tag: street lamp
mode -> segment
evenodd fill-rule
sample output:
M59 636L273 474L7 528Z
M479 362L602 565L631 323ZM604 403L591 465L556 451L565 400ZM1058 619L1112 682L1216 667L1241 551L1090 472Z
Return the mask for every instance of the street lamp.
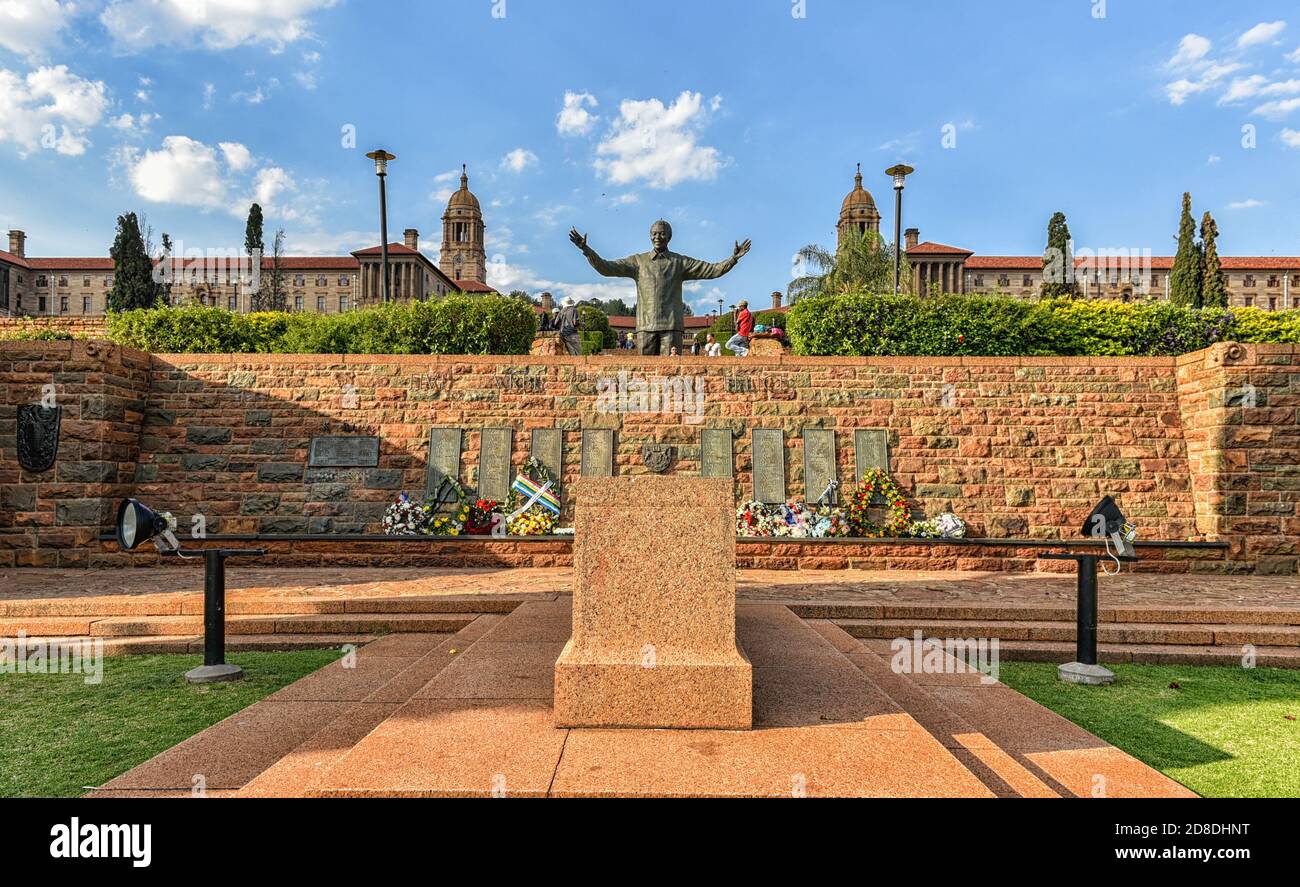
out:
M886 176L892 176L896 197L895 232L894 245L895 249L894 294L898 295L900 291L901 265L902 201L906 178L915 172L914 168L903 164L898 164L885 171Z
M382 287L382 301L387 304L390 300L390 286L386 199L386 180L388 163L397 157L383 149L379 149L365 155L375 162L376 174L379 180L381 225Z
M718 316L719 320L722 316L724 303L724 299L719 299L718 302Z

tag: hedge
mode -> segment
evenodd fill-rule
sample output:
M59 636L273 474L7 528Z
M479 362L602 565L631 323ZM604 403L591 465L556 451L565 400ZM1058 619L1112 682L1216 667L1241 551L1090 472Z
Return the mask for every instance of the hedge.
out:
M1251 308L1195 310L1158 302L1128 303L1106 300L1049 299L1035 302L1002 296L948 295L933 297L854 294L817 296L797 302L787 315L786 330L796 354L835 356L1150 356L1175 355L1199 350L1221 341L1252 343L1300 343L1300 310L1273 312Z
M528 354L537 333L537 315L526 301L510 297L452 295L435 301L402 303L332 315L305 313L265 313L244 315L217 308L192 307L139 310L108 315L109 337L123 345L157 353L424 354Z

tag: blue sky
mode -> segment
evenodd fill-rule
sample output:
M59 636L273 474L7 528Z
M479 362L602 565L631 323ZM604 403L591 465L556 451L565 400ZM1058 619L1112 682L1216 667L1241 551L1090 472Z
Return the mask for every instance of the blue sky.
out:
M565 237L572 224L590 233L593 246L610 258L645 249L649 224L662 215L675 224L675 250L715 261L729 255L735 239L753 238L754 251L730 277L690 292L697 309L785 289L798 247L832 243L838 210L859 160L892 232L892 192L882 170L901 159L916 167L903 220L926 238L990 254L1041 253L1049 214L1064 209L1079 247L1171 250L1183 190L1219 219L1225 255L1300 255L1300 9L1280 0L1221 3L1179 0L1009 0L890 3L861 0L658 0L433 0L379 3L342 0L8 0L0 5L0 226L26 229L31 255L105 255L117 213L134 208L190 250L239 247L248 202L260 198L294 254L336 254L378 242L375 179L363 153L381 144L398 155L390 179L390 233L417 226L435 259L446 196L463 161L486 211L493 285L581 297L628 294L625 284L598 279Z

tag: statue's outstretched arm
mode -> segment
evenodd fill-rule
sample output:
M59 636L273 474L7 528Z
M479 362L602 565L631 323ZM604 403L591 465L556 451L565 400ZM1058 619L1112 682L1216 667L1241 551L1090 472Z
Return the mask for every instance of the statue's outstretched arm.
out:
M606 277L626 277L634 279L638 277L638 268L633 256L613 261L605 260L590 247L587 236L579 232L575 227L570 233L570 239L582 252L596 272Z

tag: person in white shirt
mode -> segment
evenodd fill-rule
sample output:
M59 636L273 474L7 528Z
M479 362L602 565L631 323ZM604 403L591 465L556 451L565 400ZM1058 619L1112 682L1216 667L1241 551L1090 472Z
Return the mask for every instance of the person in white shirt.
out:
M721 357L722 349L721 345L717 342L714 334L709 334L707 338L707 343L705 349L706 356L711 357Z

